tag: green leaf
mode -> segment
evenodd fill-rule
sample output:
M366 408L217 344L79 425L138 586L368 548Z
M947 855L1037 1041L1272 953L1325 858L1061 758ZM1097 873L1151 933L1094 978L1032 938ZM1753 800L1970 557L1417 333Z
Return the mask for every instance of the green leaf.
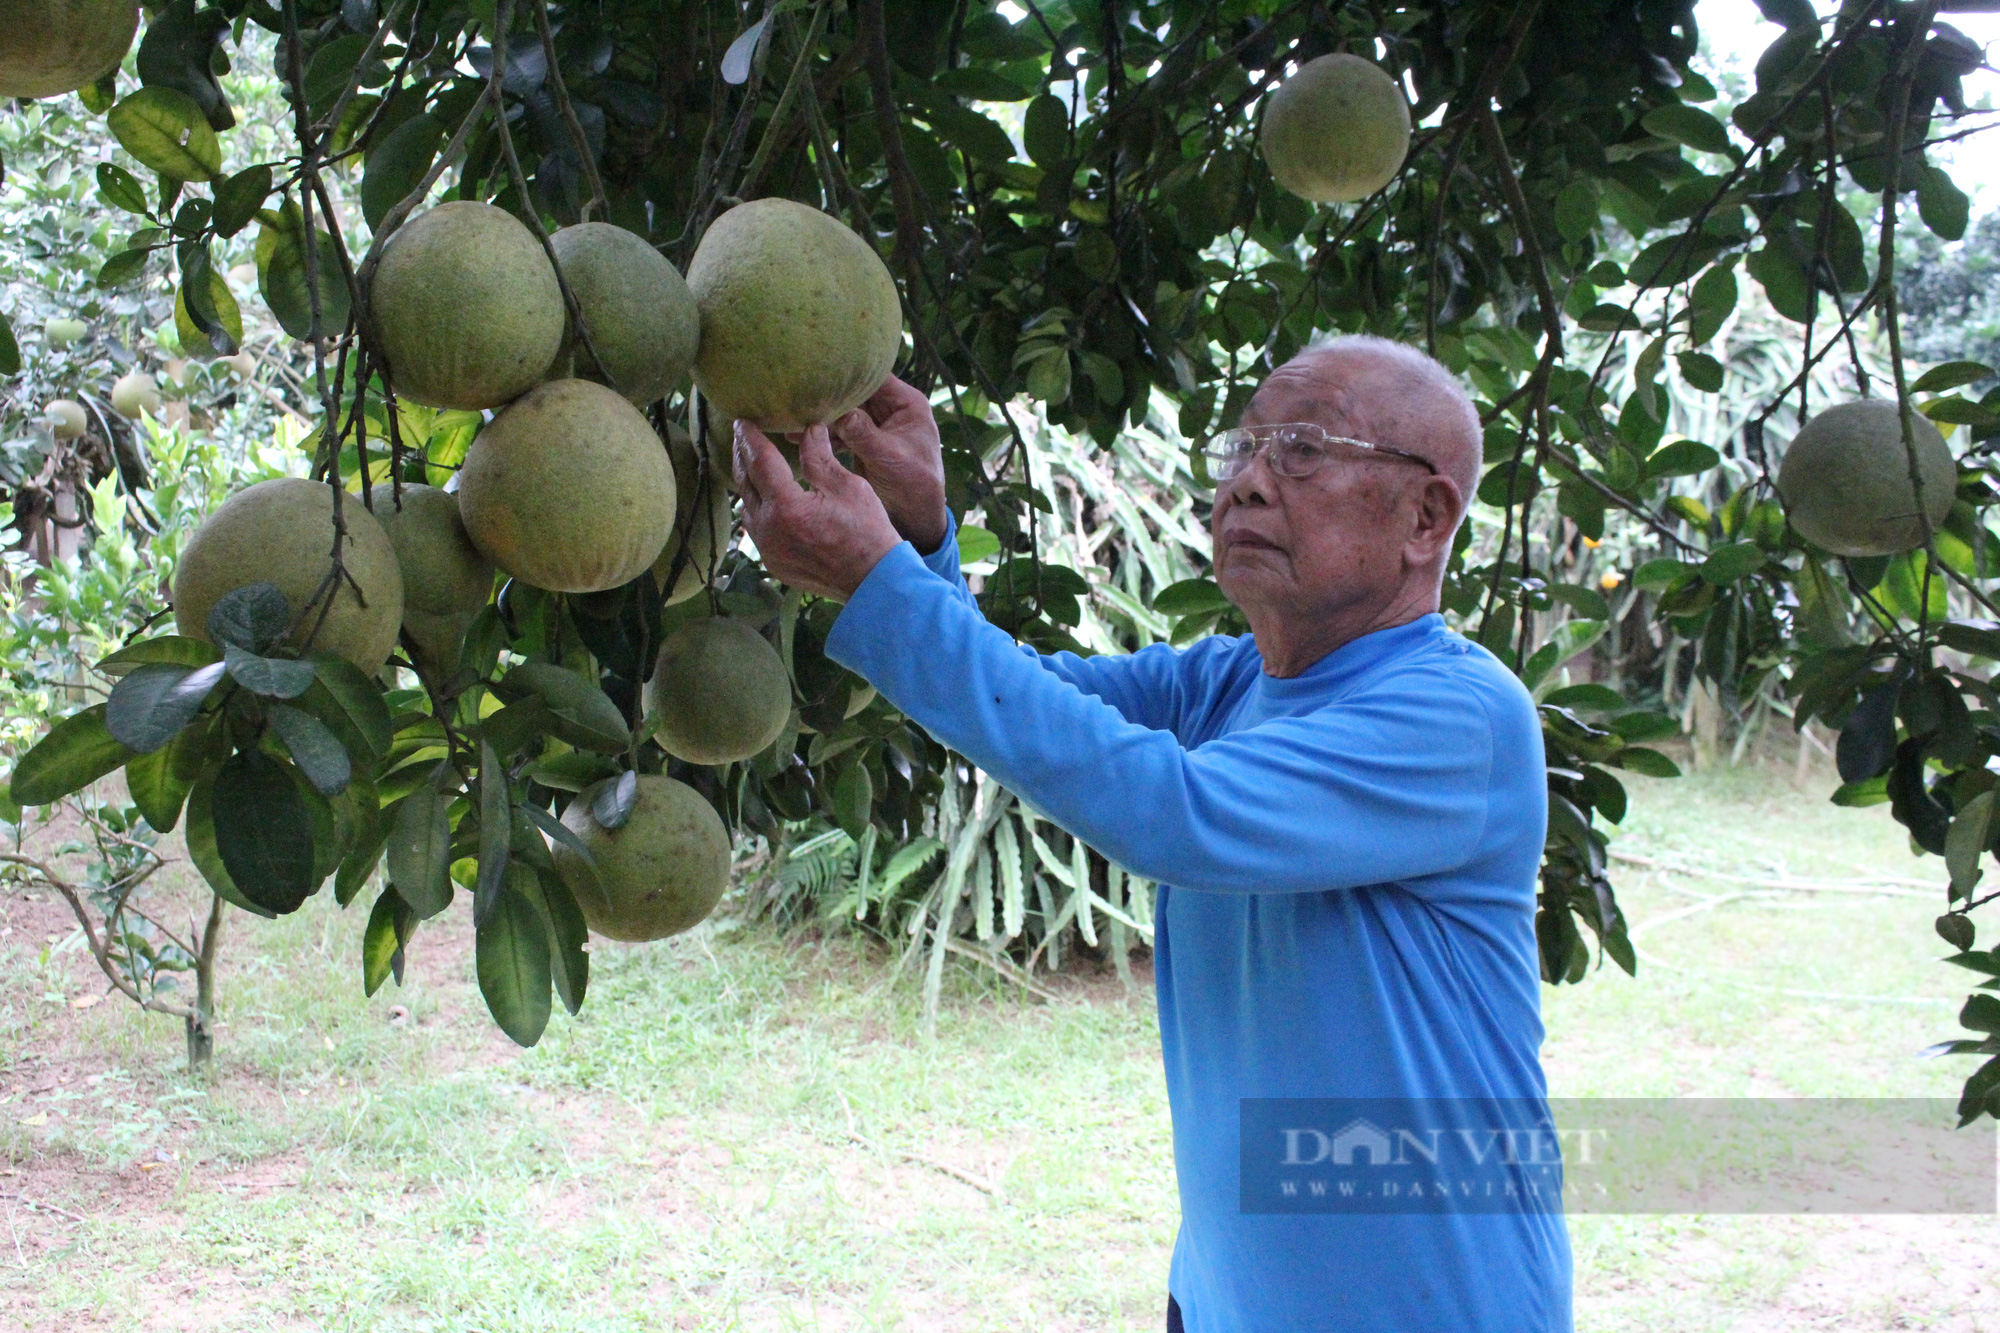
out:
M480 990L497 1025L520 1046L533 1046L540 1038L550 1017L552 980L548 930L535 906L517 892L503 884L495 888L494 905L476 929L475 964Z
M141 82L148 87L174 89L187 95L215 131L229 130L236 123L217 75L228 69L226 56L219 48L220 39L231 31L230 16L220 7L199 7L195 0L177 0L173 3L148 7L148 20L134 63Z
M286 598L273 582L256 582L233 589L218 600L210 612L206 627L210 640L221 645L233 645L254 654L261 654L279 639L289 625L292 610Z
M840 827L858 841L870 824L873 801L872 779L865 763L857 761L848 765L834 785L831 795L831 809Z
M1657 107L1641 118L1641 125L1649 133L1704 152L1729 155L1732 144L1725 126L1711 114L1694 106L1676 102Z
M1989 790L1972 797L1953 817L1946 837L1945 858L1950 876L1952 896L1968 897L1981 876L1979 861L1991 840L1994 792ZM1969 942L1959 947L1969 947Z
M312 297L306 269L303 214L289 198L276 215L266 214L255 250L261 295L284 331L294 339L310 339L314 328ZM335 333L347 324L351 295L342 277L336 245L326 231L316 226L313 232L317 248L315 272L322 326Z
M1773 307L1785 318L1802 323L1810 317L1817 304L1803 268L1781 247L1768 241L1746 258L1745 268L1762 286Z
M579 793L606 778L616 776L619 770L615 760L595 752L571 750L536 761L527 772L533 780L550 789Z
M253 220L274 188L273 174L269 164L257 164L236 173L214 188L212 224L217 236L228 237L236 235Z
M142 273L149 260L149 253L142 249L128 249L115 254L100 267L95 282L98 287L108 289L120 286L134 279Z
M0 375L10 376L20 373L21 361L18 343L4 313L0 313Z
M353 79L358 63L368 44L368 38L359 32L345 32L320 45L308 63L303 83L308 107L316 116L329 109Z
M1890 799L1887 792L1887 774L1842 784L1834 791L1829 799L1834 805L1848 808L1861 808L1884 803Z
M1723 366L1715 357L1701 352L1688 351L1679 353L1676 358L1683 379L1693 387L1705 392L1719 392L1723 386L1725 375Z
M1952 620L1939 628L1939 638L1943 645L1961 652L1993 659L2000 659L2000 622L1979 620Z
M157 664L138 667L118 681L107 700L105 722L112 735L137 754L149 754L162 748L194 718L223 674L221 664L215 663L192 669L176 665Z
M338 738L318 719L305 711L273 703L265 709L269 725L288 751L299 770L322 796L334 796L347 788L353 776L351 759Z
M372 875L381 858L391 830L391 819L378 806L370 805L354 834L350 848L338 868L335 880L335 899L343 908L350 903Z
M1705 271L1695 282L1690 293L1691 309L1689 339L1692 345L1701 346L1712 339L1734 309L1738 298L1738 284L1733 268L1727 263L1718 263Z
M515 667L503 677L496 691L504 700L517 701L532 695L543 700L556 718L555 734L566 743L611 754L624 753L631 744L630 731L617 707L598 686L577 673L549 662L528 662Z
M1592 682L1585 682L1553 690L1542 701L1553 706L1585 711L1606 712L1627 708L1627 702L1621 694L1604 685Z
M112 163L102 163L95 169L100 197L108 204L123 211L144 216L149 212L144 188L132 174Z
M977 111L961 107L943 107L930 114L933 127L978 163L987 166L998 166L1012 161L1015 153L1012 141L1001 127L989 117Z
M511 802L507 772L490 743L482 741L479 780L478 876L474 900L475 926L487 921L499 897L504 882L511 844Z
M1936 366L1919 377L1909 386L1912 393L1942 392L1961 387L2000 374L1992 367L1979 362L1962 360L1947 362Z
M175 328L184 349L193 356L232 355L240 348L243 331L241 312L222 275L214 270L209 250L204 246L184 255L180 287L176 290Z
M171 831L179 819L182 807L194 783L176 772L175 753L178 741L151 753L138 756L127 763L125 770L127 790L148 825L159 832Z
M1555 669L1595 644L1608 628L1606 621L1574 620L1561 625L1530 658L1522 672L1523 682L1531 691L1551 674Z
M1657 751L1637 746L1627 746L1609 759L1610 763L1636 773L1656 778L1674 778L1680 776L1680 769L1669 757Z
M1926 166L1919 171L1916 187L1920 215L1926 226L1936 235L1945 241L1958 241L1965 235L1969 219L1970 200L1941 168Z
M1598 303L1576 319L1579 326L1590 331L1610 333L1632 331L1640 327L1641 322L1636 314L1626 306L1610 303Z
M1647 710L1638 710L1621 715L1611 721L1611 729L1627 742L1642 742L1662 739L1677 734L1680 730L1679 724L1666 714Z
M449 906L454 892L448 869L453 859L448 811L453 798L426 781L396 805L385 850L386 868L390 880L420 918L436 916Z
M313 663L292 659L268 658L247 651L233 643L225 643L224 658L228 674L251 693L270 698L293 699L303 694L316 680Z
M408 905L402 901L393 885L385 885L372 910L362 939L364 995L372 997L393 971L400 985L404 949L414 934L418 919Z
M353 739L359 738L371 754L377 758L387 755L393 743L392 719L379 687L357 667L343 659L324 653L314 653L309 660L321 686L352 730L352 736L346 738L351 748ZM335 719L321 717L338 731L343 729ZM309 691L304 698L309 702L314 692Z
M213 781L215 848L231 880L247 898L279 915L296 910L316 889L313 820L287 766L259 750L239 752L226 761Z
M1198 577L1179 581L1162 589L1152 598L1153 609L1161 614L1175 617L1229 609L1231 605L1213 580L1205 577Z
M1692 440L1678 440L1664 446L1648 456L1644 464L1646 478L1653 479L1678 476L1700 475L1720 465L1720 455L1711 447Z
M108 125L120 145L138 161L164 176L183 182L206 182L221 168L220 140L195 101L183 92L162 86L139 89L116 105L108 114Z
M99 660L95 668L102 674L115 677L122 675L139 666L153 663L185 665L191 668L205 666L218 661L222 655L213 644L205 640L179 635L163 635L126 646Z
M185 840L190 858L214 892L233 905L260 917L274 918L278 913L253 900L238 887L220 855L214 818L214 774L199 778L190 792L186 809Z
M1023 120L1023 142L1029 157L1035 164L1046 169L1052 168L1072 155L1068 109L1062 100L1045 94L1034 99L1025 110Z
M446 132L446 126L428 113L420 113L395 128L368 153L360 190L362 213L371 230L377 227L388 213L420 184L432 165Z
M1049 351L1030 362L1025 379L1025 389L1031 397L1050 406L1058 405L1067 400L1071 392L1072 378L1071 360L1066 349L1059 344L1052 344Z
M1578 175L1559 191L1554 202L1554 218L1559 234L1568 242L1578 242L1592 235L1601 223L1602 211L1595 183L1588 176Z
M960 566L965 566L989 559L1000 552L1000 543L997 536L985 528L969 525L961 525L957 530Z
M106 705L100 703L61 721L17 762L10 784L10 798L20 806L44 806L72 794L127 763L136 753L113 737L105 721Z
M509 870L508 885L537 908L550 942L551 973L556 994L571 1015L580 1012L588 982L588 927L569 889L552 868L528 867L517 863Z
M1766 557L1762 549L1752 542L1738 542L1714 549L1699 566L1701 577L1710 584L1721 586L1736 582L1762 567Z

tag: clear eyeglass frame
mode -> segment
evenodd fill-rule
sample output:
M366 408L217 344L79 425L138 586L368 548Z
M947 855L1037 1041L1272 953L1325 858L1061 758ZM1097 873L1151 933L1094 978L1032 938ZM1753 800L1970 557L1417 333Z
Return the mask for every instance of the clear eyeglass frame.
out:
M1407 460L1423 467L1429 474L1438 475L1433 462L1414 453L1353 438L1334 435L1314 423L1290 422L1235 428L1218 433L1201 449L1211 475L1218 483L1229 481L1240 475L1260 452L1265 454L1274 473L1297 481L1312 476L1328 463L1338 461L1339 454L1327 446L1347 446L1370 454Z

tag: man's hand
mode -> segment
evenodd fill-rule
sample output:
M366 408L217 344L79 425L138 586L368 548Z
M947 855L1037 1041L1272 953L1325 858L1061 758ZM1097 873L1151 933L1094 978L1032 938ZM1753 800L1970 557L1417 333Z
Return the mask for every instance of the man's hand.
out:
M814 425L804 433L800 447L801 469L812 490L802 489L780 451L752 422L736 421L732 463L736 484L743 497L745 525L767 568L787 585L810 593L847 600L880 559L903 540L874 489L835 460L826 426Z
M933 553L943 542L948 526L945 495L945 478L939 433L929 401L921 392L892 376L860 407L831 424L833 440L855 457L859 474L871 484L897 531L923 554Z

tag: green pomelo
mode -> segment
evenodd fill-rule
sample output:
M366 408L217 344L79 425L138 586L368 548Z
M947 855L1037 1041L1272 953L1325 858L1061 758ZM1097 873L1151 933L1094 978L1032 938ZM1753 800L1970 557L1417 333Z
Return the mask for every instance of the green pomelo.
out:
M45 406L45 415L51 434L57 439L73 439L83 435L87 426L87 415L85 409L73 400L54 399Z
M700 309L700 345L694 371L696 383L724 418L748 418L769 431L799 431L809 424L832 421L869 397L889 375L901 346L901 310L896 285L873 247L841 222L819 211L788 200L768 197L741 204L720 215L705 233L689 267L688 282Z
M762 635L740 620L706 617L683 626L665 640L645 690L645 708L661 717L655 740L670 754L694 764L715 765L746 759L769 747L783 730L793 708L789 675L779 654Z
M0 0L0 31L6 38L0 45L0 99L50 97L78 90L117 66L132 42L140 13L136 0Z
M402 634L414 665L425 678L439 682L447 681L457 670L465 637L478 614L477 610L438 614L405 608L402 624Z
M566 316L555 271L534 235L516 218L495 206L471 201L451 201L416 216L395 233L383 251L370 292L371 318L398 392L429 406L470 410L494 409L516 398L540 381L561 347Z
M1412 137L1409 109L1400 86L1374 63L1357 55L1338 53L1317 57L1302 66L1266 98L1260 144L1271 174L1282 187L1306 199L1326 204L1360 200L1387 185L1400 172Z
M1924 537L1897 405L1893 399L1864 399L1831 407L1811 418L1792 441L1782 460L1777 486L1793 527L1810 542L1832 553L1852 557L1895 554L1921 546ZM1957 469L1943 435L1926 417L1913 413L1913 435L1925 509L1933 531L1942 525L1956 499Z
M59 317L46 320L43 329L44 340L50 348L63 349L73 345L88 334L88 325L82 320Z
M551 847L556 868L575 898L590 929L600 936L633 943L662 939L693 927L710 913L728 885L731 859L730 838L719 816L698 791L672 778L638 775L635 804L629 819L620 829L605 829L590 812L597 787L576 797L565 810L561 821L591 853L595 870L562 841Z
M578 377L612 384L635 404L646 405L668 394L687 374L695 358L701 318L685 280L668 260L637 234L609 223L590 222L566 227L550 238L563 276L570 285L600 360L594 360L573 328L564 350L574 356Z
M110 396L111 405L119 414L128 418L138 418L143 411L158 415L163 400L156 382L148 373L134 370L114 381Z
M652 566L671 534L676 508L676 482L668 451L642 414L612 389L574 378L539 385L494 418L474 440L461 467L458 500L462 521L475 546L504 570L537 587L556 592L592 592L620 586Z
M494 565L472 543L462 524L457 497L431 486L403 484L399 509L393 484L380 482L369 492L372 510L396 552L405 587L405 621L415 612L436 616L475 612L487 604L493 591Z
M284 594L296 619L322 591L331 567L333 493L328 485L293 477L260 482L234 495L210 515L188 541L173 579L172 602L180 634L207 640L209 613L229 591L256 582L271 582ZM390 540L356 495L343 498L342 566L350 579L341 581L321 623L322 599L303 620L291 644L300 648L318 623L308 648L338 654L370 675L379 670L395 646L405 604L402 578Z
M673 533L651 569L657 586L663 589L668 606L684 602L708 585L720 556L726 551L732 531L733 518L731 492L725 480L726 453L715 456L704 476L696 445L686 431L669 424L669 445L676 478L677 509ZM722 448L711 433L711 451ZM676 560L679 564L679 576L675 577Z

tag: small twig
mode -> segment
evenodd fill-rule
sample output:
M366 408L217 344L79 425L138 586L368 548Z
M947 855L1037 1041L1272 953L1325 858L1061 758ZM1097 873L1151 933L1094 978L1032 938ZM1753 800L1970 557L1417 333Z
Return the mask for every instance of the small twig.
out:
M897 1157L926 1166L948 1175L997 1199L1005 1201L1004 1189L998 1184L984 1179L945 1162L919 1153L882 1144L850 1129L842 1132L847 1139L877 1152Z
M33 1199L18 1193L13 1193L6 1196L19 1202L30 1209L52 1213L78 1224L84 1224L89 1220L58 1206Z
M607 196L585 132L573 108L562 75L546 10L546 0L535 0L533 11L536 28L545 57L550 83L559 112L575 145L581 167L591 191L591 197L580 209L580 221L589 222L594 212L609 215Z
M831 0L817 0L807 32L796 56L792 69L737 191L739 197L752 198L779 140L788 130L787 118L804 85L810 84L810 66L824 31Z
M970 958L990 967L1005 979L1047 1000L1059 1002L1063 997L998 957L968 946L956 939L947 939L946 946L948 951Z

